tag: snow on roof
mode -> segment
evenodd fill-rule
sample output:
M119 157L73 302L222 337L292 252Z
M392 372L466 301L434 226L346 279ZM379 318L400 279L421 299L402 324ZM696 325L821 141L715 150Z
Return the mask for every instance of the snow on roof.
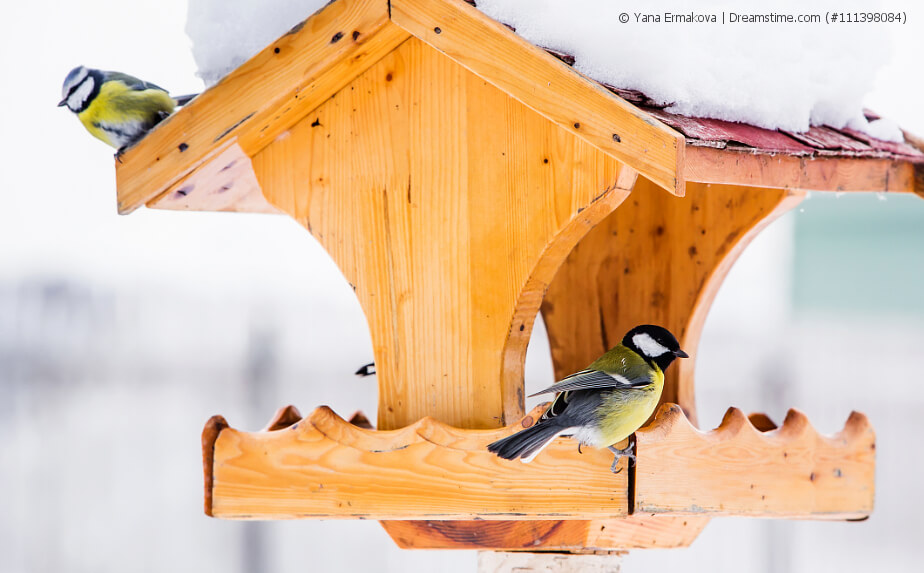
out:
M877 70L889 60L891 44L888 34L899 24L826 24L831 12L868 12L876 2L863 0L775 0L771 2L731 2L727 0L628 2L624 0L476 0L477 8L495 20L507 24L531 43L573 55L575 69L602 83L639 91L667 107L668 112L693 117L707 117L796 132L807 131L811 125L848 126L883 139L901 141L901 132L893 122L884 121L868 122L863 113L863 98L872 88ZM771 19L760 23L741 22L745 15L759 15ZM813 22L784 22L789 17Z
M192 53L198 69L197 75L210 87L297 24L327 4L329 0L188 0L186 32L192 43Z
M781 153L800 156L839 156L881 158L892 158L915 162L924 162L924 152L906 143L881 140L860 131L846 127L838 129L828 126L813 126L807 131L772 130L746 124L708 118L693 118L667 112L641 92L604 86L685 135L688 145L762 153ZM879 119L876 114L867 110L863 113L870 122Z
M529 40L685 135L691 145L797 155L894 156L918 162L924 154L903 142L901 129L863 109L861 99L869 90L880 63L886 60L888 42L882 26L834 26L788 23L741 24L737 26L702 23L665 23L665 13L690 13L681 0L664 0L644 10L662 17L661 23L642 23L641 6L610 0L465 0ZM189 0L187 30L201 77L211 85L324 4L327 0L277 0L255 3L244 0ZM848 10L854 0L778 0L772 9L776 13L802 14L825 13L825 9ZM725 6L714 1L697 4L696 14L721 13Z

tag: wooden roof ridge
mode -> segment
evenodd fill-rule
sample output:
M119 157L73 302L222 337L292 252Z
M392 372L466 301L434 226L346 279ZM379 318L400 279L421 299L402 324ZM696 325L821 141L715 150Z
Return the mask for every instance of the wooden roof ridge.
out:
M565 58L548 54L461 0L334 0L300 23L151 131L142 141L125 152L116 166L119 212L125 214L160 197L195 170L220 156L252 157L270 143L409 38L414 36L555 124L635 170L673 194L684 195L683 160L686 140L681 134L569 66Z

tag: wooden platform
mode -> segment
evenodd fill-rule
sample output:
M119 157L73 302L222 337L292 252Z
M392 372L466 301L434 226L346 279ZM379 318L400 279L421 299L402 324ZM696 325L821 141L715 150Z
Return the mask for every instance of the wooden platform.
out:
M544 409L540 405L518 423L498 430L461 430L428 418L400 430L376 431L351 424L323 406L299 420L293 407L282 409L265 431L250 433L229 428L220 416L209 421L203 433L206 494L206 512L211 516L240 519L345 518L423 520L478 520L609 519L658 514L693 516L732 515L810 519L861 519L873 509L875 437L864 415L852 413L843 431L832 437L819 436L800 412L792 410L778 429L761 414L754 417L760 429L737 409L730 409L719 427L705 434L694 429L677 405L664 405L651 425L637 432L637 467L621 459L618 473L610 472L611 453L590 447L579 452L574 441L561 437L530 464L500 459L486 449L487 444L533 424ZM393 535L406 536L413 526L396 524L389 528ZM631 546L632 530L624 526L623 535L619 547Z

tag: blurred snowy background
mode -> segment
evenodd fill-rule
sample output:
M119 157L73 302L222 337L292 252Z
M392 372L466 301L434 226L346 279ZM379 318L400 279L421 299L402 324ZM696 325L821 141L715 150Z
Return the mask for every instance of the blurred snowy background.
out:
M1 103L4 114L0 158L0 572L241 571L475 571L474 552L400 552L375 522L225 522L203 516L199 433L207 417L220 412L236 427L256 429L264 424L277 406L292 403L304 410L327 403L344 416L359 408L375 419L376 380L353 378L352 371L372 358L366 323L349 287L318 244L292 220L274 216L139 211L128 217L117 217L111 151L85 133L74 117L55 106L65 72L79 64L129 72L184 94L202 89L184 31L187 8L185 1L32 1L6 5L0 24ZM924 201L910 196L815 195L760 235L732 270L707 321L697 363L697 395L701 424L714 427L728 405L767 412L779 422L790 405L803 409L822 432L838 431L852 408L868 413L878 434L877 507L871 519L861 524L715 519L689 550L632 552L625 560L625 572L676 565L692 571L917 571L924 557L920 521L924 392L919 367L924 338ZM909 0L889 2L889 10L908 10L908 25L889 29L894 46L864 102L872 109L924 135L920 57L924 43L924 10ZM552 381L544 331L538 323L527 362L527 384L532 389Z

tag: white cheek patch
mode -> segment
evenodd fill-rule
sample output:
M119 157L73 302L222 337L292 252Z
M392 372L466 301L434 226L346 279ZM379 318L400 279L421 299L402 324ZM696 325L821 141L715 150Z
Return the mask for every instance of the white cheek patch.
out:
M90 71L85 68L81 68L79 71L77 76L67 83L67 84L64 88L66 92L61 95L66 96L70 89L84 81L88 75Z
M70 94L71 90L77 86L88 76L89 72L84 66L71 71L65 81L62 87L62 100L65 100ZM70 76L76 74L72 77Z
M669 352L668 348L662 345L655 340L647 333L641 333L633 336L632 340L636 347L642 351L647 356L653 358Z
M82 82L72 94L68 96L67 103L68 108L73 111L77 111L81 109L92 92L96 83L92 77L89 77Z

